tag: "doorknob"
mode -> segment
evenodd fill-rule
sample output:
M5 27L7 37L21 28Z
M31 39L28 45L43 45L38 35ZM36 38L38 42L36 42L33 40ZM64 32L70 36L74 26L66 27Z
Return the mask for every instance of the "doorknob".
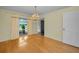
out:
M65 31L65 28L61 29L64 31Z

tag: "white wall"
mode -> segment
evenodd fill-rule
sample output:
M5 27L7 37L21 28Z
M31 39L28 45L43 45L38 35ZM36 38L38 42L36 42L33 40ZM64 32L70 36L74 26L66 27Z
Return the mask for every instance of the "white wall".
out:
M18 29L18 23L16 23L13 27L12 24L13 20L16 20L13 22L17 22L19 19L19 17L27 17L27 14L25 14L18 12L8 10L0 9L0 43L2 41L11 40L9 39L14 39L18 38L19 35L17 31L18 31L19 27ZM17 17L15 19L12 17ZM14 28L13 30L11 29ZM15 29L16 29L16 30L15 31ZM14 35L16 36L13 36Z
M6 20L11 18L6 15L2 14L0 14L0 41L4 41L10 39L10 23L11 25L10 20Z
M50 13L44 15L45 21L45 36L49 37L50 38L55 39L61 41L63 41L63 14L67 12L79 12L79 7L69 7L62 9L50 12Z
M63 42L74 46L79 47L79 12L72 12L68 13L65 13L63 19L63 29L64 27L63 36Z

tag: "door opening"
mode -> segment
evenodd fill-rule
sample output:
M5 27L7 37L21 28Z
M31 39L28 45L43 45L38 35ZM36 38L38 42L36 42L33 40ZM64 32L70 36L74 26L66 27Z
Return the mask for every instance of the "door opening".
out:
M24 18L19 18L19 36L27 35L27 20Z
M41 27L41 35L44 35L44 20L42 20L40 21L41 25L40 23Z

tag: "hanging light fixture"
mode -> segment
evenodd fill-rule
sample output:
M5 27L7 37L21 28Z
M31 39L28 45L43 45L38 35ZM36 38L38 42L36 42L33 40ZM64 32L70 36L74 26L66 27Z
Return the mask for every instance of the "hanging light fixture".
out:
M38 11L37 10L37 6L34 6L34 11L31 17L29 18L32 20L38 20L39 18Z

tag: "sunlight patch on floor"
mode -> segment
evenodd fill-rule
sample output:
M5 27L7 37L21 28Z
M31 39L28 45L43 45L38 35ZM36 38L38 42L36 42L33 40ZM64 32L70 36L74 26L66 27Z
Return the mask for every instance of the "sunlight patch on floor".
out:
M27 45L27 40L28 36L23 36L25 37L20 37L19 40L19 45L18 43L19 47L23 47Z

